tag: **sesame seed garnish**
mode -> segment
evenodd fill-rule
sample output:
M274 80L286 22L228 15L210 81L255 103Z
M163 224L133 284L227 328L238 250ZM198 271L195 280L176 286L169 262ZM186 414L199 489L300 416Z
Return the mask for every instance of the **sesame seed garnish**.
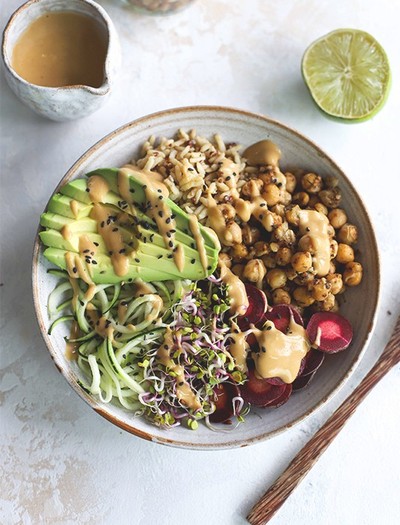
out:
M120 249L119 252L120 254L124 254L126 251L126 249L124 248L122 249Z
M85 249L84 251L83 249L83 253L88 253L91 251L89 249Z
M95 242L93 242L94 245L98 247L99 245L99 243Z
M135 262L140 263L140 259L136 258L135 257Z
M159 217L161 217L162 219L163 215L163 211L159 211L158 213Z
M117 226L116 228L114 228L113 227L112 232L117 232L118 230Z
M191 259L191 264L195 264L195 259Z
M97 265L98 264L96 260L94 260L93 259L92 264Z
M78 271L79 270L75 267L73 267L72 271L74 272L72 273L77 273Z
M105 223L103 220L100 225L102 229L105 225Z
M169 240L168 246L171 248L173 248L174 245L172 239L170 242Z
M170 217L166 219L166 224L169 224L171 222L171 218Z
M113 251L110 251L108 252L110 256L113 255Z

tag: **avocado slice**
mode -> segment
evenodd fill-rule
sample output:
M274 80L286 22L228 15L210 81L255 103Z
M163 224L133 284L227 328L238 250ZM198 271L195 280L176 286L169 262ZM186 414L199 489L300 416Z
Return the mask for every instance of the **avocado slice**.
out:
M44 253L47 259L61 268L68 270L71 277L90 276L90 280L96 284L124 282L140 278L145 281L186 279L199 280L211 274L216 269L220 246L216 238L199 224L197 241L191 232L189 215L164 195L163 210L169 210L172 228L161 234L155 215L148 213L149 201L147 200L146 187L139 173L129 172L128 183L133 196L128 207L119 192L118 183L118 169L101 169L87 174L89 178L95 175L106 181L108 190L100 202L92 202L88 179L77 179L66 184L51 198L46 212L42 214L40 223L44 228L39 235L44 245L48 247ZM115 264L115 257L124 258L124 272L118 271ZM119 249L118 253L110 249L110 243L117 242ZM201 254L196 243L200 241L203 246ZM78 273L76 266L82 269ZM86 244L82 246L82 238Z

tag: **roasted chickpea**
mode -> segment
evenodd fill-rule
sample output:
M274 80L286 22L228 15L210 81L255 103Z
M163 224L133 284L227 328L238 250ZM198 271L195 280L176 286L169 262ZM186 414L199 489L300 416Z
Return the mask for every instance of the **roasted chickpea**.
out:
M338 187L329 189L323 190L318 193L318 195L322 203L329 208L335 208L339 207L341 200L341 193Z
M283 204L284 206L288 206L291 203L292 199L292 194L285 190L280 192L280 197L279 202Z
M285 270L287 278L289 281L293 281L298 277L298 273L291 267L287 268Z
M328 214L328 218L332 226L336 229L340 229L347 221L347 216L344 210L340 208L335 208L337 209L332 209Z
M353 249L350 245L342 243L339 243L337 252L336 257L336 261L342 264L346 264L346 263L354 261L354 253Z
M278 227L274 230L274 239L279 242L285 243L286 245L290 245L294 244L296 240L296 236L293 230L290 229L287 222L284 222Z
M318 202L314 205L314 209L320 213L327 216L328 214L328 210L326 206L320 202Z
M306 192L302 191L303 192L298 192L293 195L293 202L297 204L302 207L306 207L309 203L310 197Z
M262 258L263 261L266 267L267 268L272 269L276 267L276 261L274 256L272 255L264 255Z
M338 244L336 240L332 239L330 241L330 255L331 259L333 259L337 256L338 248Z
M329 274L334 274L336 271L336 266L335 264L331 259L330 263Z
M311 305L315 302L315 300L305 286L303 286L296 288L293 292L293 296L295 300L299 305L303 307L307 307Z
M356 226L348 223L345 223L340 229L338 233L338 238L340 242L347 244L352 244L357 242L358 236L358 231Z
M290 304L291 302L291 298L289 292L281 288L276 288L272 293L272 301L274 305L281 304Z
M300 286L306 285L310 286L313 281L314 281L315 276L314 271L310 270L302 273L297 273L296 277L293 281Z
M252 179L248 181L242 186L241 192L244 196L251 197L256 197L260 195L264 184L263 180L259 179Z
M244 259L248 256L248 251L247 247L243 244L236 244L231 248L230 253L234 261L240 261Z
M350 286L355 286L359 285L362 279L363 269L361 264L357 262L350 262L346 264L345 269L343 275L343 280L345 285Z
M288 223L292 225L297 226L299 225L300 217L300 213L301 209L299 205L295 205L285 212L285 217Z
M329 293L327 297L321 302L318 305L320 310L325 311L332 311L335 307L336 301L335 296L331 293Z
M265 200L267 202L268 206L273 206L280 202L280 190L276 184L270 184L264 185L262 196Z
M308 206L310 208L314 208L316 204L320 202L319 198L317 194L313 194L311 195L310 196Z
M309 193L314 194L318 193L322 190L323 184L322 178L318 175L314 173L308 173L302 177L301 182L303 189Z
M226 246L230 246L242 243L242 232L240 226L235 221L231 220L227 224L224 232L224 238L220 241Z
M331 289L331 285L326 278L322 277L323 278L318 278L314 280L313 284L311 286L311 293L313 298L317 301L325 301L327 298L329 294Z
M331 189L337 187L339 183L339 179L335 176L331 175L328 175L325 179L325 184L328 189Z
M248 281L257 283L257 287L261 287L262 281L266 274L266 267L261 259L251 259L245 266L243 272L243 278L248 280Z
M296 177L291 173L290 172L286 172L285 174L286 180L286 189L289 193L293 193L296 187L297 183Z
M260 231L257 227L253 226L248 225L250 224L245 224L242 228L242 238L245 245L250 246L257 242L260 239L261 235Z
M291 264L294 270L299 273L307 272L312 266L312 257L310 252L306 251L301 251L294 254L291 259Z
M270 252L270 248L268 243L263 241L259 241L255 243L253 248L254 254L258 257L269 254Z
M326 278L327 282L331 285L330 292L335 295L339 293L342 289L343 285L342 275L338 273L331 273L326 276Z
M219 258L223 263L224 264L229 268L231 268L232 264L231 257L226 253L223 252L219 254Z
M286 208L285 205L281 204L274 205L276 206L271 207L271 211L276 214L280 216L280 217L284 217L285 215Z
M234 274L241 278L243 274L244 266L243 264L234 264L231 269Z
M282 288L286 285L287 279L287 277L285 271L281 269L276 268L269 271L268 272L266 278L269 285L271 289Z
M281 266L285 266L289 264L292 256L293 254L292 250L288 247L283 246L285 247L280 247L276 253L276 261L277 265Z
M327 232L330 239L333 239L335 235L335 231L332 225L330 224L328 224L327 228Z

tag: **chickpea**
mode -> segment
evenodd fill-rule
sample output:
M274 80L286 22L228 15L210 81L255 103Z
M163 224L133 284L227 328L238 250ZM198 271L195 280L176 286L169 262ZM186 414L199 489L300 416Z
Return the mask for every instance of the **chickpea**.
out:
M272 207L271 206L271 211L276 214L280 216L280 217L284 217L285 215L286 207L282 204L278 204Z
M343 284L342 275L338 273L331 273L326 276L327 283L328 282L331 286L330 290L332 294L336 295L340 292L343 287Z
M304 286L296 288L293 292L293 296L295 300L299 305L303 307L307 307L311 305L315 302L315 300L305 286Z
M331 285L326 278L322 277L324 278L318 278L314 280L314 282L311 287L311 293L313 298L317 301L325 301L327 298L329 294L331 287Z
M267 202L268 206L273 206L277 204L280 200L280 193L281 193L277 185L272 183L270 184L264 185L262 196L265 200Z
M276 261L273 255L264 255L262 258L262 259L264 263L267 268L272 269L276 267Z
M297 183L296 177L291 173L290 172L286 172L285 174L286 180L286 189L289 193L293 193L296 187Z
M241 278L243 274L244 266L243 264L234 264L231 269L234 274L240 278Z
M270 253L270 249L269 244L263 241L259 241L254 244L254 252L257 257L258 257L269 254Z
M235 221L231 220L227 224L224 232L224 238L220 241L226 246L230 246L242 243L242 232L240 226Z
M245 245L250 246L252 245L260 239L261 235L260 230L257 228L248 224L245 224L242 228L242 238Z
M284 206L288 206L291 203L292 199L292 194L285 190L280 192L280 197L279 202L283 204Z
M234 219L236 215L236 211L234 207L230 204L228 203L218 204L218 208L221 212L226 222L227 221Z
M331 189L337 187L339 183L339 179L335 176L331 175L328 175L325 179L325 183L327 188Z
M260 195L261 193L262 188L264 184L262 180L260 179L251 179L244 184L241 190L241 191L244 196L251 197L256 197Z
M335 296L331 293L329 293L327 297L321 302L317 303L320 310L325 311L332 311L335 307L336 301Z
M293 196L293 202L297 204L302 207L306 207L309 203L310 197L306 192L302 191L302 192L295 193Z
M314 208L316 204L320 202L319 198L317 194L312 194L309 199L308 206L310 208Z
M331 259L330 263L329 274L334 274L336 271L336 266L335 264Z
M226 253L223 252L219 254L219 258L223 263L224 264L229 268L231 268L232 264L231 257Z
M361 264L357 262L350 262L346 264L345 269L343 275L343 280L345 285L350 286L355 286L359 285L362 279L363 269Z
M322 178L318 175L314 173L308 173L302 177L301 182L303 189L309 193L315 194L320 192L322 190L323 184Z
M327 216L328 214L328 210L326 206L320 202L318 202L314 205L314 209L320 213Z
M346 264L346 263L354 261L354 253L353 249L350 245L342 243L339 243L337 252L336 257L336 261L342 264Z
M290 267L285 270L287 278L290 281L294 281L298 276L297 272L292 268Z
M328 217L331 224L335 229L340 229L347 221L347 216L344 210L340 208L334 208L336 209L332 209L328 214Z
M309 286L314 280L315 275L313 271L310 270L305 272L299 273L297 274L295 280L294 278L294 282L300 286L307 285Z
M272 220L272 224L273 228L277 228L283 224L283 217L275 213L270 212L271 214Z
M320 191L318 195L322 203L329 208L335 208L339 207L341 200L341 193L338 187L329 189Z
M289 292L281 288L276 288L272 293L272 301L274 305L281 304L290 304L291 302L291 298Z
M266 278L269 285L273 290L277 288L282 288L286 285L287 279L287 277L285 271L281 269L271 269L267 274Z
M276 261L277 265L281 266L285 266L290 263L291 258L293 254L292 250L288 247L283 246L285 247L280 247L276 253Z
M277 253L279 249L279 244L275 242L271 242L270 245L270 249L272 253Z
M266 267L261 259L253 259L248 262L244 268L243 273L243 278L248 280L248 281L257 283L257 285L260 289L263 280L266 274Z
M284 244L290 245L294 244L296 240L296 236L293 230L289 229L288 223L284 221L279 227L274 230L274 237L276 241L286 243Z
M244 244L236 244L231 248L230 253L234 261L240 261L244 259L248 256L248 250Z
M337 256L338 250L338 246L339 246L336 240L332 239L331 238L330 245L330 255L331 259L333 259Z
M340 229L338 233L338 238L340 242L347 244L352 244L357 242L358 236L358 232L357 227L351 224L347 223L340 228Z
M286 212L285 216L288 223L292 225L297 226L299 225L300 217L300 213L301 209L299 205L294 205L288 210Z
M335 231L332 225L330 224L328 224L327 228L327 232L330 239L333 239L335 235Z
M301 251L294 254L291 259L291 264L293 268L296 272L301 273L308 271L312 266L312 257L310 252L306 251Z

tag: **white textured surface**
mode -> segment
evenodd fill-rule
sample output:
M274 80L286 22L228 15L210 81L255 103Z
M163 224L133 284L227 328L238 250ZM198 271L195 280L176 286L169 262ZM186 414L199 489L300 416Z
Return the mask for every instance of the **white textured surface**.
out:
M123 49L124 70L113 96L101 111L79 122L56 124L37 117L14 97L1 75L1 284L1 331L0 524L117 524L160 525L245 524L245 514L288 462L369 369L386 342L400 308L400 254L398 150L400 47L400 0L299 1L279 0L201 0L179 14L158 18L125 12L110 0L99 2L107 9L119 31ZM224 104L267 114L300 130L318 143L339 163L362 193L374 220L382 257L382 298L377 328L371 344L357 372L338 397L308 421L271 440L255 446L230 451L198 452L170 448L142 441L115 428L91 411L75 394L56 371L40 337L31 305L30 276L31 249L39 215L54 187L71 164L98 139L121 124L144 114L169 107L194 104ZM399 366L380 383L272 522L276 525L367 525L399 523L400 453ZM302 52L311 41L336 27L359 27L372 33L386 49L392 64L393 80L392 93L384 109L372 121L357 125L345 125L325 119L312 103L298 71ZM20 1L16 0L1 1L1 28Z

